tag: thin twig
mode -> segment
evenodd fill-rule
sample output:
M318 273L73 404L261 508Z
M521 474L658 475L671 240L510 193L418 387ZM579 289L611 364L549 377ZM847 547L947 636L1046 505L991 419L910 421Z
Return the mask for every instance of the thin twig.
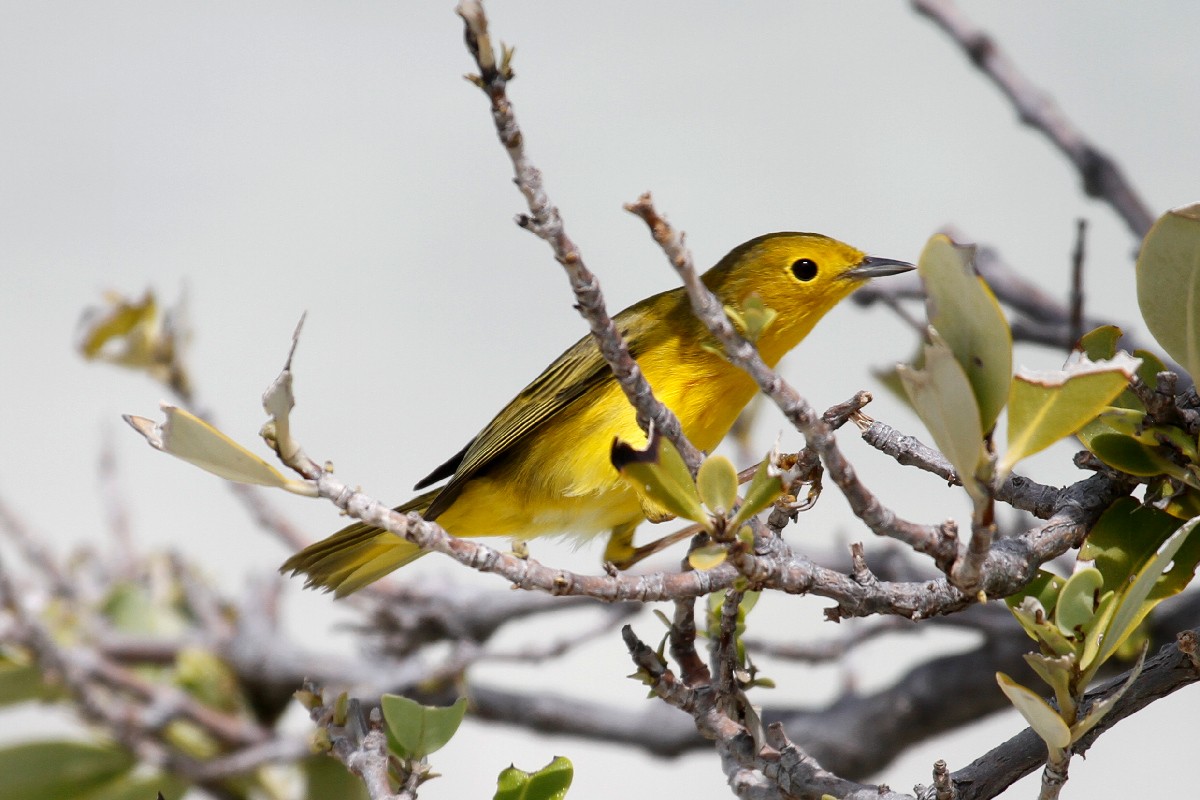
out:
M1071 286L1069 328L1069 338L1074 342L1078 342L1083 334L1084 281L1083 280L1087 223L1086 219L1080 218L1077 222L1076 242L1072 257L1072 279Z
M541 174L527 157L523 137L506 91L507 83L513 76L510 63L512 49L504 49L498 63L488 32L488 22L481 3L476 0L462 0L456 9L464 24L466 45L480 71L478 76L468 76L489 98L497 134L512 163L516 185L526 200L529 214L518 217L518 224L548 243L566 271L577 300L578 310L587 322L601 352L626 396L636 410L639 427L648 434L651 424L674 444L694 472L703 456L685 437L677 417L657 400L606 308L598 280L585 264L580 250L567 233L559 212L546 193Z

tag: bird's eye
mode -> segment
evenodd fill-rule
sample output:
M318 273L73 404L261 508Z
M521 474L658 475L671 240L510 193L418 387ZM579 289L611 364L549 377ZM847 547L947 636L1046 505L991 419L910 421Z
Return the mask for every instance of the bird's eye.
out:
M802 282L807 282L815 278L818 272L818 265L813 260L805 258L797 260L792 264L791 269L795 277Z

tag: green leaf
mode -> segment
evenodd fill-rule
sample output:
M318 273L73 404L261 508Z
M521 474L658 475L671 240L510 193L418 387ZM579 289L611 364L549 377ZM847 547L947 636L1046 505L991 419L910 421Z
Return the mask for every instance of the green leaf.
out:
M747 488L744 501L731 521L731 526L735 527L750 519L773 503L782 493L782 479L781 472L775 462L778 452L773 448L759 465Z
M548 765L533 773L524 772L512 766L502 771L498 777L497 788L493 800L561 800L565 797L573 779L573 766L567 758L559 756L554 758Z
M724 517L734 506L737 500L737 471L729 459L719 454L707 457L699 468L695 484L701 500L714 515Z
M915 410L931 434L936 445L952 464L967 490L974 497L982 498L984 494L974 477L985 456L983 441L984 430L968 378L948 345L935 330L929 329L930 341L924 348L925 366L919 370L901 365L898 372Z
M1091 361L1098 361L1113 358L1117 351L1117 345L1123 333L1121 329L1114 325L1105 325L1096 328L1081 337L1077 349L1081 350Z
M306 780L306 790L304 796L307 800L328 800L332 798L339 800L369 800L369 795L363 782L336 759L325 755L316 755L304 759L299 763Z
M1141 362L1122 353L1107 361L1093 362L1083 356L1060 372L1042 373L1022 372L1013 378L1009 400L1008 447L997 469L999 477L1008 474L1016 463L1077 431L1101 412L1128 384Z
M1138 376L1147 387L1155 388L1157 384L1157 374L1169 370L1161 359L1155 354L1143 349L1138 349L1132 354L1143 361L1142 365L1138 370Z
M1179 476L1182 472L1181 468L1156 449L1141 443L1135 438L1113 432L1105 422L1095 421L1078 431L1079 439L1086 449L1108 466L1130 475L1148 477L1163 475Z
M978 277L971 263L975 248L958 246L943 234L930 238L919 260L918 269L926 290L929 322L946 341L970 382L977 404L981 427L985 432L991 430L1007 400L1012 369L1012 342L1011 331L996 299L984 281Z
M1101 646L1096 663L1101 664L1114 652L1153 608L1158 603L1182 590L1191 579L1200 560L1200 542L1193 541L1185 554L1180 552L1189 539L1192 532L1200 522L1199 516L1181 525L1159 549L1153 558L1146 560L1131 577L1132 581L1124 591L1118 591L1118 604Z
M1001 689L1031 727L1051 748L1064 749L1071 743L1070 729L1055 710L1038 694L1017 683L1004 673L998 672L995 677Z
M708 525L708 516L702 507L700 497L687 466L673 445L656 431L653 431L645 449L639 450L622 441L615 440L610 455L611 462L618 472L635 491L645 507L663 509L666 513Z
M206 422L183 409L165 403L161 406L167 418L161 425L143 417L124 415L124 419L156 449L175 456L217 476L236 482L280 488L300 494L315 496L316 488L304 482L288 479L272 466Z
M58 698L62 693L60 689L45 682L36 663L32 662L27 654L15 649L10 650L0 645L0 706L14 704L31 700L50 700Z
M1046 614L1052 614L1055 609L1059 595L1065 582L1063 578L1048 571L1040 569L1035 577L1028 583L1024 589L1004 599L1010 609L1020 607L1026 597L1031 597L1037 600Z
M1078 561L1091 561L1105 579L1101 591L1122 591L1130 584L1130 577L1140 565L1151 559L1161 546L1179 527L1179 521L1159 510L1143 506L1131 497L1122 497L1113 502L1095 523L1078 554Z
M1078 665L1082 673L1079 685L1087 685L1100 665L1096 660L1105 636L1117 607L1119 598L1116 592L1109 590L1103 594L1092 617L1083 625L1084 643L1078 659Z
M1055 613L1055 621L1061 633L1068 637L1077 637L1079 631L1092 618L1095 611L1096 593L1103 583L1103 577L1098 569L1090 567L1076 571L1065 583L1060 593Z
M1144 319L1151 333L1168 354L1194 378L1200 375L1200 203L1172 210L1160 217L1143 241L1136 268L1138 302Z
M66 798L77 798L102 787L135 767L135 759L125 750L116 746L72 741L41 741L0 749L0 774L3 778L3 793L6 800L62 800Z
M424 706L408 698L399 695L385 694L381 696L381 707L388 734L389 748L401 758L419 760L443 747L455 733L463 720L467 706L467 700L464 696L449 707Z

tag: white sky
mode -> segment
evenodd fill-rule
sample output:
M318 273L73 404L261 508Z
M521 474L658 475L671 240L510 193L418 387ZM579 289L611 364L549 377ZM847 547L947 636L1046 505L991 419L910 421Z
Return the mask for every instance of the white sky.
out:
M334 461L342 478L396 503L408 497L407 487L456 450L517 390L585 330L547 246L511 224L522 206L481 95L460 78L470 67L452 2L0 3L0 411L0 494L62 544L104 542L104 499L96 480L99 445L111 437L139 541L195 557L231 589L287 556L279 544L255 533L220 482L153 453L118 421L122 411L152 415L163 392L143 377L82 363L71 351L76 320L107 288L134 295L149 285L171 300L186 286L196 335L191 362L200 393L230 434L250 443L263 420L258 397L279 369L299 313L310 314L296 362L298 434L311 454ZM946 222L999 248L1009 261L1063 295L1077 216L1089 219L1088 310L1134 321L1132 239L1107 207L1082 197L1076 173L1041 137L1017 125L1013 111L941 34L902 3L712 2L490 3L493 35L518 46L513 99L532 157L615 311L675 280L642 226L620 207L648 188L705 265L750 236L774 230L818 230L888 257L915 259L928 235ZM1065 1L962 4L1097 145L1116 156L1155 212L1197 200L1199 107L1193 6L1185 0L1147 4ZM665 763L616 749L472 725L434 763L447 776L424 788L423 799L490 796L496 773L511 761L530 769L564 753L577 763L575 798L608 796L619 773L633 796L657 796L666 783L700 797L726 797L714 757L704 754ZM1123 796L1173 787L1186 744L1164 732L1198 713L1194 689L1122 724L1073 767L1069 797ZM912 338L887 314L838 308L784 367L819 408L876 385L866 369L908 357ZM570 690L598 686L616 704L642 703L615 635L567 665L481 672L478 676ZM928 522L966 509L958 495L915 475L896 483L894 466L849 437L845 448L870 484L903 514ZM899 789L926 780L937 756L957 768L1023 726L1011 713L918 750L880 777ZM851 657L841 670L776 669L799 701L836 690L848 673L869 687L925 652L906 641ZM832 490L801 528L819 550L864 536ZM281 496L278 505L316 538L340 525L330 505ZM815 602L791 599L759 612L761 621L806 619L805 635L832 635ZM599 551L537 542L534 555L552 563L593 568ZM1045 482L1073 480L1066 449L1032 462L1029 473ZM920 435L914 417L882 396L871 412ZM328 619L330 599L296 593L295 608ZM468 580L448 563L430 557L413 570ZM1059 355L1030 349L1018 355L1028 366L1053 367ZM783 424L763 408L763 449ZM1034 796L1029 781L1009 797Z

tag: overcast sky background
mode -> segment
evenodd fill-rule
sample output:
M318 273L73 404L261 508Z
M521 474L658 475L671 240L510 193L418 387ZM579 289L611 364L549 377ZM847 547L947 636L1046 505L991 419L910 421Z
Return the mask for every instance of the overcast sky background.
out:
M300 312L309 317L295 363L298 437L314 457L334 460L341 478L391 502L407 499L409 486L465 443L514 393L585 330L549 248L511 223L523 207L482 96L460 77L471 68L451 1L439 2L0 3L0 494L62 546L104 543L104 502L96 475L101 442L111 439L139 542L194 557L231 591L288 555L274 539L256 533L220 481L151 451L119 422L123 411L153 416L164 391L144 377L82 362L72 350L78 316L108 289L135 296L151 286L168 302L186 290L196 334L190 360L199 393L227 433L252 445L263 417L258 398L280 368ZM529 148L588 263L599 276L613 311L676 282L662 255L621 204L649 189L671 221L686 231L698 263L709 265L742 240L773 230L820 230L878 255L915 260L930 233L950 222L1065 298L1076 217L1088 219L1088 312L1136 321L1131 254L1136 243L1106 206L1082 197L1076 173L1042 137L1018 125L1013 110L941 33L902 3L702 2L512 3L490 2L493 36L518 46L511 95ZM1118 0L987 3L962 3L1095 144L1117 157L1154 212L1200 199L1194 4L1181 0L1131 6ZM529 770L562 753L576 762L576 798L610 796L618 775L624 794L726 797L716 759L708 752L665 763L617 749L471 724L433 762L445 776L422 789L424 799L491 796L496 773L511 761ZM1073 765L1068 797L1129 796L1173 788L1192 741L1172 734L1200 711L1194 688L1122 724ZM844 307L835 311L784 365L785 374L820 408L877 385L867 369L908 358L914 338L887 313ZM589 692L636 710L644 700L615 634L562 665L478 671L476 678ZM888 641L825 669L767 665L783 699L809 703L830 697L849 679L868 691L929 654L925 638ZM967 510L964 500L935 481L907 474L848 435L845 449L865 478L900 513L926 522ZM920 748L878 777L901 790L926 780L936 757L957 768L1024 727L1013 713ZM791 536L825 551L865 537L832 489ZM833 635L814 599L769 602L750 623L803 636ZM273 500L316 539L341 525L332 505L280 495ZM292 606L298 636L339 615L328 598L297 591ZM547 562L594 570L600 549L536 542L533 555ZM1074 480L1066 447L1030 463L1031 476L1051 483ZM412 567L413 575L497 587L433 556ZM913 416L884 396L870 413L913 434L923 432ZM1022 349L1021 364L1052 369L1062 354ZM758 427L763 451L783 426L766 407ZM1035 775L1005 797L1034 797ZM638 631L655 640L658 625L647 617Z

